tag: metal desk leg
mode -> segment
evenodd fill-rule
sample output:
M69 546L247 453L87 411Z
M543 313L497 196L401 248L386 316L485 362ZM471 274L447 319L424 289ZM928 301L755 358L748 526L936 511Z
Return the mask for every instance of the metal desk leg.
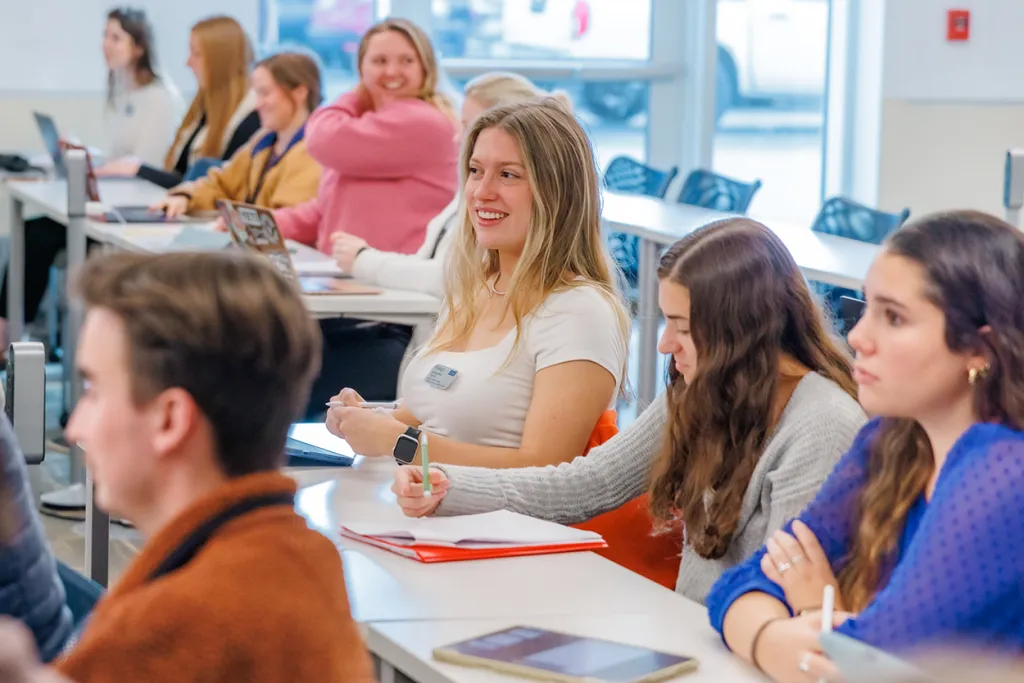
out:
M646 239L640 239L638 283L638 314L639 330L638 341L639 345L638 412L642 412L654 400L656 393L656 379L659 312L657 300L658 296L657 267L659 256L659 244Z
M24 282L25 260L25 235L24 206L23 201L12 196L10 203L10 250L7 274L8 278L8 334L10 342L20 341L24 330Z

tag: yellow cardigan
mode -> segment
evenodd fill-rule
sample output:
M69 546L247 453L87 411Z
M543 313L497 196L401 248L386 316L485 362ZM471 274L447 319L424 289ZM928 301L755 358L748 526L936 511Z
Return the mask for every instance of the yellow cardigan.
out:
M169 194L189 197L189 213L217 210L216 201L222 199L254 204L273 209L301 204L316 196L321 174L321 167L308 153L302 128L296 135L283 155L274 163L264 170L270 162L278 135L272 132L254 137L253 141L237 151L224 166L212 169L203 177L195 181L181 184L170 190Z

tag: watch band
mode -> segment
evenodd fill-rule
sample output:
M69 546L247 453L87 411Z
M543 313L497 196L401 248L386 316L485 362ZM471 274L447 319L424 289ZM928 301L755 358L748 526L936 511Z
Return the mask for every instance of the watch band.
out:
M403 434L399 436L393 451L393 455L395 459L399 464L406 465L411 464L415 457L419 444L420 430L410 426Z

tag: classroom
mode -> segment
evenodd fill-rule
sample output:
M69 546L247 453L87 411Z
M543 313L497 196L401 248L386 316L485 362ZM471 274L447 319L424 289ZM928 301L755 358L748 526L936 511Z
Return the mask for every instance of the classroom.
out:
M510 0L1 0L0 78L0 683L229 682L448 683L887 682L1024 681L1024 229L1023 4L1010 0Z

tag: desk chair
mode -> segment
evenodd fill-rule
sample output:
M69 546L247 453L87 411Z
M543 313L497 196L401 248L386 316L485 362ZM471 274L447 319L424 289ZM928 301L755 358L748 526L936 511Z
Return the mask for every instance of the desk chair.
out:
M900 213L889 213L874 209L844 197L836 196L825 201L811 226L813 231L880 245L886 237L901 226L910 216L910 208L904 208ZM811 289L820 296L830 315L838 314L840 297L857 298L861 295L853 290L811 281Z
M682 547L682 529L660 534L654 534L654 522L648 509L648 494L643 495L619 507L573 527L598 533L607 541L608 547L594 552L626 568L667 588L674 590L678 574ZM608 411L601 416L588 444L587 451L612 439L617 434L616 411Z
M603 175L603 183L606 188L619 192L644 195L663 199L678 172L677 166L665 171L661 171L626 156L617 156L611 160ZM611 233L609 237L609 250L622 272L625 290L630 291L636 288L638 280L639 258L639 239L635 236L622 233Z
M722 211L743 214L747 212L754 196L762 184L759 179L748 183L706 170L698 169L688 174L676 202Z

